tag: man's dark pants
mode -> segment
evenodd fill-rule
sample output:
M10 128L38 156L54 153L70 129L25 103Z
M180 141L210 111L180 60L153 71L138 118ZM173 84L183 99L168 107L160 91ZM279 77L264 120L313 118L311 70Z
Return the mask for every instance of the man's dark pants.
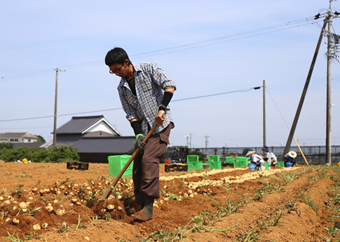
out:
M161 132L150 137L144 150L143 154L140 153L135 157L133 167L133 177L135 198L135 202L139 204L144 204L144 195L146 195L155 198L159 198L159 166L160 160L164 155L166 153L167 145L169 142L169 137L172 124L171 122L167 127Z

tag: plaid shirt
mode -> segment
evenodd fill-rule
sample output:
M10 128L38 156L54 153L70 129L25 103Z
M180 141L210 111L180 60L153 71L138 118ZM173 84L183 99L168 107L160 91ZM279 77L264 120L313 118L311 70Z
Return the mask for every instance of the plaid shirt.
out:
M168 88L176 88L175 84L157 64L153 63L140 63L142 64L133 65L134 69L135 86L136 90L136 97L132 92L125 78L122 78L117 88L118 90L122 106L126 114L126 117L129 121L135 118L141 121L141 127L144 135L147 135L149 126L151 129L155 123L155 118L158 112L159 106L162 102L164 90ZM165 113L165 120L162 125L158 126L155 131L154 134L158 133L168 126L170 122L173 122L170 110L166 110Z

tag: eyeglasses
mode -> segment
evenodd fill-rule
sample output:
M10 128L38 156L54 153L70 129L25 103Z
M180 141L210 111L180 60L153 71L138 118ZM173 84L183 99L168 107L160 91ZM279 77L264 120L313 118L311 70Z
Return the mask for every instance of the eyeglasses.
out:
M113 70L109 70L110 75L111 74L114 74L118 72L120 72L120 71L123 66L122 64L121 66L116 68L112 71Z

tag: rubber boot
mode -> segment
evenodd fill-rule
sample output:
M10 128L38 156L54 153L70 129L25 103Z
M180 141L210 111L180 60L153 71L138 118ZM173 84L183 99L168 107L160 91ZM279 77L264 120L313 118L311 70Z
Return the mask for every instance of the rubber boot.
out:
M154 198L149 196L145 196L145 202L144 206L142 210L132 215L132 217L141 221L147 221L152 219L153 217L153 210Z

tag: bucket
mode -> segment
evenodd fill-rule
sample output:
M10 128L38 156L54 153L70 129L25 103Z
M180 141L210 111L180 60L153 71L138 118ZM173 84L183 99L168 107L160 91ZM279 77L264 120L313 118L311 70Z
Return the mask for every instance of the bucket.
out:
M255 171L256 167L256 165L251 163L249 163L248 166L250 170Z
M292 163L288 162L286 162L286 167L292 167Z

